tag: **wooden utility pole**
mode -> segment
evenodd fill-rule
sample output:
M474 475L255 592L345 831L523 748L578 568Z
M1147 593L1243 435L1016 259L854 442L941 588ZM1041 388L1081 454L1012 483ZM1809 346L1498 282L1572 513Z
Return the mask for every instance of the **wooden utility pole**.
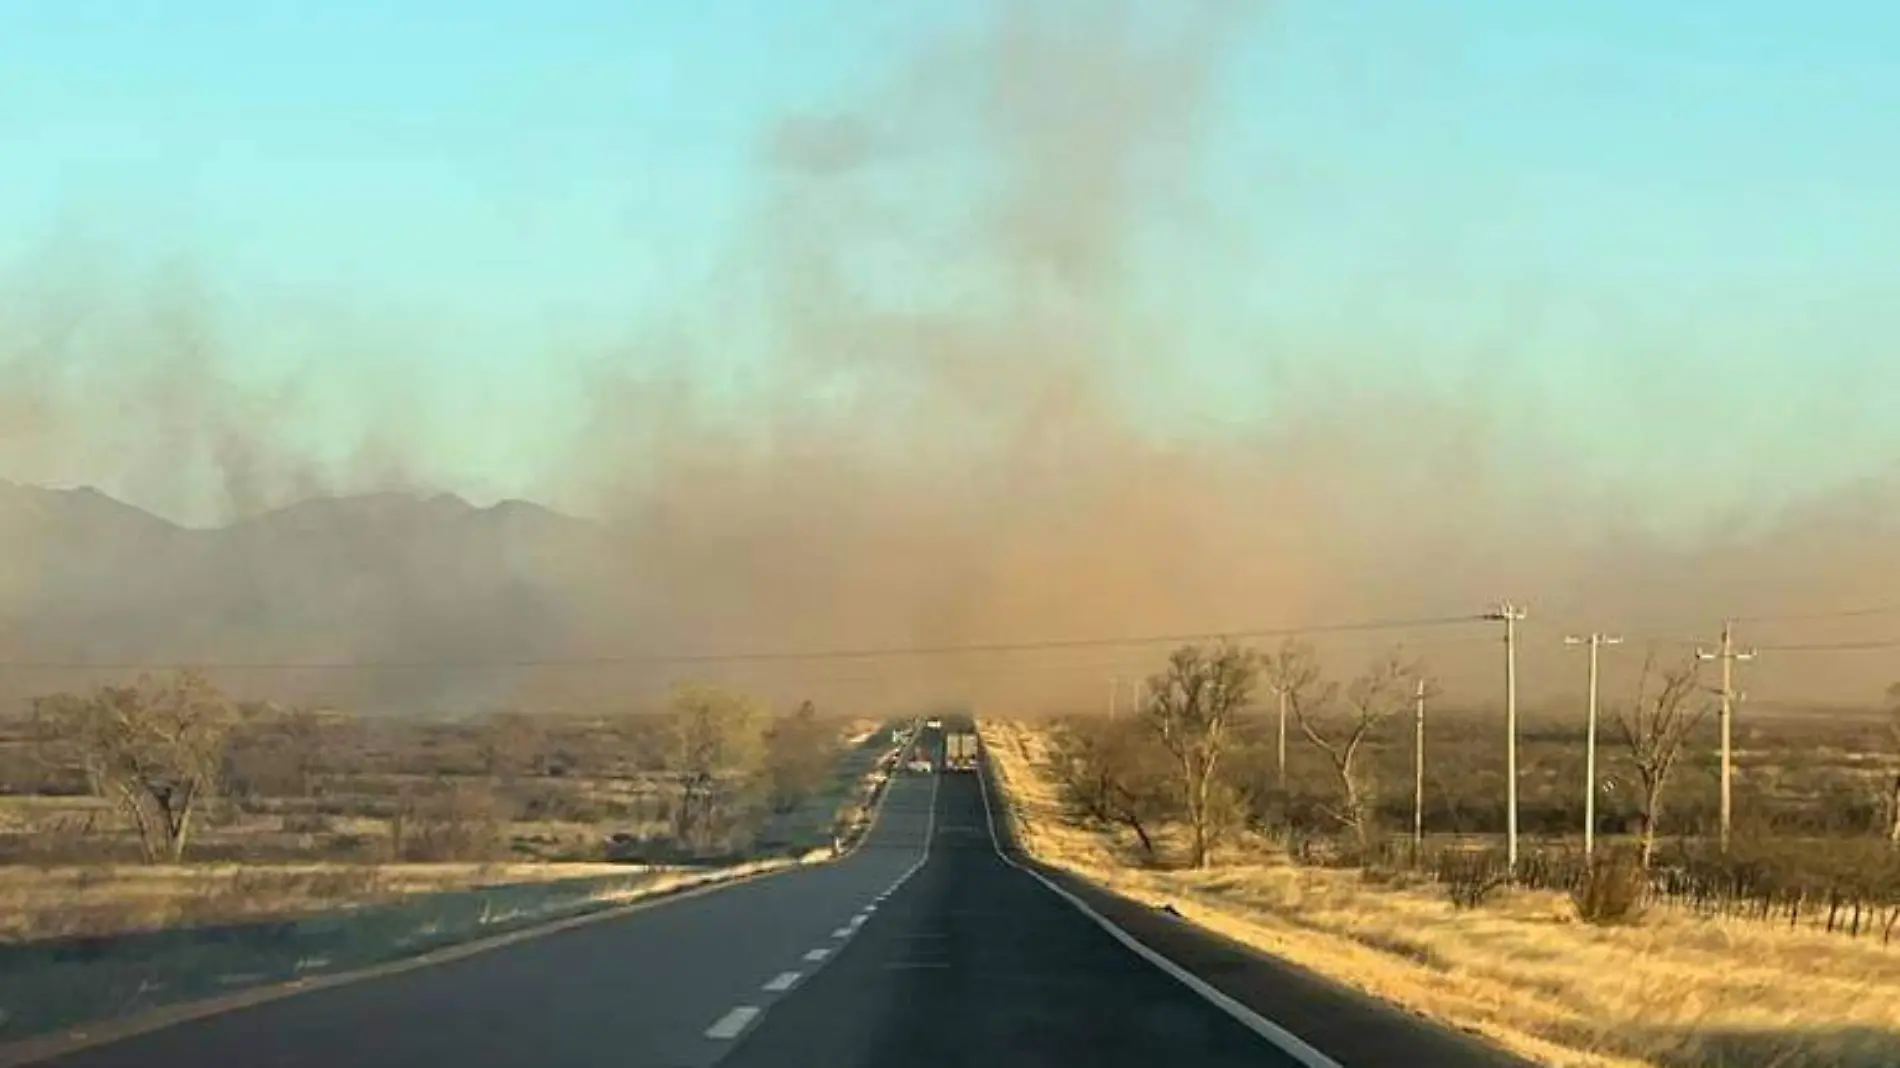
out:
M1505 601L1481 618L1504 622L1506 724L1507 736L1507 863L1510 879L1515 882L1518 870L1519 806L1516 645L1515 625L1526 618L1525 608Z
M1587 645L1589 650L1587 728L1586 751L1586 790L1584 820L1584 852L1587 861L1593 854L1595 825L1596 765L1598 725L1599 665L1599 651L1602 646L1621 644L1622 638L1593 633L1585 637L1565 637L1565 643L1569 645Z
M1423 679L1418 679L1415 693L1415 780L1413 821L1414 853L1414 864L1418 863L1423 854L1423 818L1425 757L1424 752L1425 734L1426 684Z
M1720 848L1725 855L1729 850L1732 830L1732 739L1733 709L1736 696L1733 683L1733 666L1737 661L1745 662L1755 659L1755 651L1738 652L1733 645L1733 621L1724 621L1720 649L1716 652L1697 650L1697 659L1705 661L1719 659L1721 663L1720 706L1721 756L1720 785Z
M1278 703L1277 747L1277 771L1279 788L1284 795L1288 787L1287 776L1287 757L1288 695L1285 691L1276 688Z

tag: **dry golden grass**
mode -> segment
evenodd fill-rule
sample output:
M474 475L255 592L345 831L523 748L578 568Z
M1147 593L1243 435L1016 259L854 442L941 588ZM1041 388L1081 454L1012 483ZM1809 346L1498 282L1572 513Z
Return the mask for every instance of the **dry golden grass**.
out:
M194 844L251 853L263 843L279 854L303 852L310 861L185 864L158 867L131 863L70 863L54 856L39 864L0 864L0 943L78 935L109 935L173 927L286 917L434 892L575 878L614 876L638 881L606 895L618 901L710 879L830 858L830 848L816 849L795 860L778 859L703 871L651 872L636 865L537 861L526 863L373 863L324 854L322 839L351 835L380 846L390 833L389 820L371 816L269 812L227 814L195 835ZM131 847L131 827L122 812L98 797L0 797L0 835L49 838L74 834ZM607 827L624 834L658 834L667 828L663 822L619 817L610 824L558 819L516 819L500 824L497 830L521 852L575 855L596 851ZM657 793L656 781L564 779L557 785L578 799L597 802ZM848 761L838 769L837 798L817 802L862 815L863 799L881 772ZM841 742L859 746L883 728L876 720L859 720L841 726ZM817 818L826 823L834 816L828 807Z
M638 866L602 864L449 864L339 865L335 864L21 867L0 867L0 940L15 941L74 935L106 935L178 926L283 917L434 892L585 877L650 875L638 889L659 890L702 873L652 873Z
M1255 843L1222 854L1216 867L1201 872L1141 870L1128 865L1128 844L1068 820L1045 769L1048 739L1037 728L987 721L979 726L1025 846L1039 858L1141 900L1171 903L1192 921L1449 1025L1467 1029L1541 1064L1579 1068L1735 1068L1744 1064L1789 1068L1887 1068L1900 1063L1900 948L1745 921L1704 920L1678 913L1656 913L1634 928L1599 928L1576 922L1568 900L1553 894L1517 893L1475 912L1455 911L1442 891L1429 885L1371 885L1359 873L1295 867Z

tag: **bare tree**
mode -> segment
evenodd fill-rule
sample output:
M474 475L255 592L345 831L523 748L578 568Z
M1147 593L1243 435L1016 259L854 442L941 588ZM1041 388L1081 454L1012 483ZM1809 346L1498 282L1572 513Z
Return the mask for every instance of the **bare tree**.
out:
M399 798L389 821L391 859L414 862L488 861L503 853L505 817L493 791L484 786L461 785L407 792Z
M528 714L516 711L509 711L493 714L482 727L479 746L483 767L487 774L504 779L511 779L524 774L542 774L545 770L546 733L541 724Z
M1887 801L1888 834L1890 845L1900 849L1900 769L1896 769L1889 785ZM1895 682L1886 689L1887 707L1887 723L1891 742L1896 753L1900 753L1900 682Z
M684 847L701 851L710 848L724 829L732 783L746 780L759 770L765 752L764 711L745 698L704 687L690 686L679 689L673 699L669 768L680 790L674 816L676 840Z
M1364 746L1386 722L1410 709L1424 675L1422 665L1406 659L1396 648L1380 657L1346 687L1342 699L1336 686L1323 683L1315 654L1308 644L1289 640L1273 658L1270 668L1276 689L1287 694L1288 706L1301 732L1328 760L1341 787L1341 804L1328 813L1355 836L1362 851L1370 850L1375 832L1376 782L1362 758Z
M1685 741L1709 712L1709 702L1697 699L1701 692L1699 664L1692 656L1672 667L1657 670L1654 648L1646 656L1633 698L1615 708L1615 718L1639 782L1641 827L1640 864L1647 870L1653 858L1665 790Z
M1144 712L1147 723L1171 755L1178 771L1178 781L1192 838L1190 862L1196 868L1206 867L1220 799L1216 796L1217 776L1233 715L1249 700L1259 674L1259 659L1255 652L1224 644L1210 651L1189 644L1173 652L1166 672L1150 678Z
M227 745L239 719L236 709L202 673L185 671L163 681L144 675L132 686L102 686L89 696L65 694L35 698L31 707L43 741L62 759L82 768L95 791L114 802L131 820L139 836L142 852L149 863L182 861L198 814L216 791Z
M336 713L266 704L239 704L238 724L227 749L222 783L228 796L272 796L306 798L315 794L318 776L335 745L335 736L348 722Z
M774 812L782 814L790 811L820 788L829 773L834 752L834 738L812 701L806 700L792 713L778 718L767 728L763 761L768 803Z
M1165 754L1144 725L1135 720L1087 719L1076 722L1066 734L1056 765L1057 774L1066 798L1085 819L1129 828L1137 837L1144 856L1152 862L1156 852L1150 829L1152 823L1177 807L1170 804L1173 791Z
M1315 652L1309 642L1289 637L1264 663L1266 682L1278 699L1280 718L1277 745L1278 782L1283 795L1287 788L1285 773L1285 726L1289 715L1297 725L1300 716L1309 715L1332 702L1337 695L1337 684L1325 680ZM1289 799L1282 797L1283 805Z

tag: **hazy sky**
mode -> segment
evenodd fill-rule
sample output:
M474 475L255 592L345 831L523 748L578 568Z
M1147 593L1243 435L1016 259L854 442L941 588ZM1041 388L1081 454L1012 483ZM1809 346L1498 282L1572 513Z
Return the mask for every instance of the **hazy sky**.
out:
M1159 406L1156 434L1270 420L1281 376L1322 373L1466 391L1489 406L1502 448L1521 433L1557 450L1601 483L1703 507L1776 498L1891 468L1900 451L1900 361L1891 352L1900 325L1900 7L1869 2L1504 4L1466 0L1295 0L1270 6L1224 64L1192 174L1202 194L1139 265L1144 292L1179 334L1136 391ZM227 362L267 379L294 362L357 421L415 413L414 383L429 383L425 468L473 497L535 492L551 446L575 418L575 359L643 360L674 321L719 319L725 278L758 206L768 132L785 116L859 103L976 6L960 0L710 0L690 5L583 2L25 0L0 5L0 270L16 296L68 275L96 287L195 286ZM106 460L78 448L18 455L0 477L119 484ZM710 381L773 351L770 338L692 357ZM954 188L961 164L946 155L930 177Z

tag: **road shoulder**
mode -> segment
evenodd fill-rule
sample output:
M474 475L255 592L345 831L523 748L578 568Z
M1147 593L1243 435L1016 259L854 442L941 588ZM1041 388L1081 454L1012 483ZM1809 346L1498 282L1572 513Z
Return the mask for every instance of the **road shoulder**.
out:
M982 784L985 802L990 806L993 838L1004 858L1074 897L1075 904L1144 949L1246 1011L1343 1068L1377 1068L1397 1064L1429 1064L1439 1068L1530 1068L1530 1064L1467 1033L1449 1028L1319 974L1253 949L1161 909L1165 902L1145 903L1129 899L1077 874L1037 861L1020 846L1010 815L1011 810L995 777L984 767Z

